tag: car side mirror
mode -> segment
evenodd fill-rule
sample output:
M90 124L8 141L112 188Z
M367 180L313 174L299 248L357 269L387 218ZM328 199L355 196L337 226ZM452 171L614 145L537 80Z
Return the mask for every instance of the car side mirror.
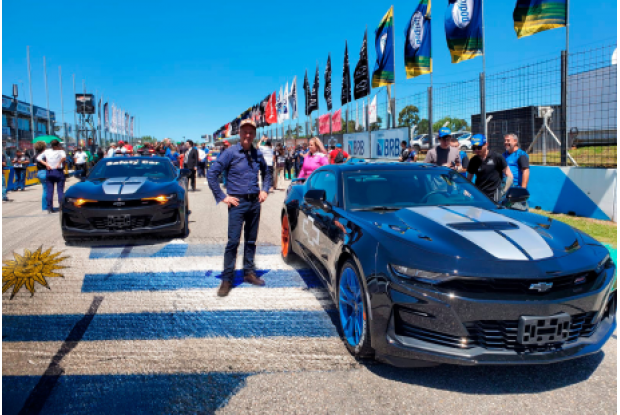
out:
M185 169L180 169L179 174L179 178L189 178L191 175L191 171L192 170L188 169L183 168Z
M530 195L529 191L527 189L519 187L511 187L506 194L505 201L505 206L510 207L516 203L524 203L529 199Z
M326 202L325 203L326 198L326 194L325 190L317 189L311 189L313 190L308 190L304 196L304 199L309 205L317 207L321 209L325 208Z

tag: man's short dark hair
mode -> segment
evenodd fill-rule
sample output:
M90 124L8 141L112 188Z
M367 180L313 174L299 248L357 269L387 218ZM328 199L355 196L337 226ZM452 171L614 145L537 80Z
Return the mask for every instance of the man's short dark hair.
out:
M187 141L190 145L190 147L193 147L194 146L194 142L191 140L187 140Z
M272 146L272 144L271 140L266 140L265 145L268 146Z
M403 145L407 146L407 141L403 140L402 142L401 140L401 145Z
M55 139L50 142L50 143L52 147L58 147L60 144L59 140Z
M333 144L331 147L332 150L335 150L336 148L335 144L334 146Z

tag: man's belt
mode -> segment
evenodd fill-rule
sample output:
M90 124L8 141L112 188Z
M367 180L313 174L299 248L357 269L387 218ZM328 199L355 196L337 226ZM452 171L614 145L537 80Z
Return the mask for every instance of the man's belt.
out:
M259 193L254 193L252 194L230 194L228 195L239 199L243 199L249 201L253 201L258 200Z

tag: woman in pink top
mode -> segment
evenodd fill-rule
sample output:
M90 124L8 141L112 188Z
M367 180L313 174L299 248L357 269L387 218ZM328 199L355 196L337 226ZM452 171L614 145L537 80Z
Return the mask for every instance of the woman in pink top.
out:
M324 165L328 164L328 159L327 159L325 150L322 143L316 136L310 139L308 148L309 152L304 158L303 165L299 174L298 178L306 178L310 176L315 170Z

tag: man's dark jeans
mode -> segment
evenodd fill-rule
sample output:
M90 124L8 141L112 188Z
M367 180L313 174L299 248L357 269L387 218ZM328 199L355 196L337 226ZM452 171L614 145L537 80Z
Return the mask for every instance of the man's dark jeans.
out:
M26 175L27 169L23 168L14 168L15 180L16 185L15 190L24 189L25 189L25 185Z
M63 170L57 169L52 170L48 170L46 179L47 193L46 195L47 199L47 207L48 211L53 209L54 184L56 184L58 196L58 202L60 207L64 198L64 192L65 178Z
M228 212L228 242L225 249L224 262L224 270L222 274L222 280L233 281L238 247L240 242L242 228L245 223L244 232L244 272L255 271L254 259L256 250L256 241L258 234L261 205L258 199L251 201L244 199L239 199L239 205L235 207L229 207Z

